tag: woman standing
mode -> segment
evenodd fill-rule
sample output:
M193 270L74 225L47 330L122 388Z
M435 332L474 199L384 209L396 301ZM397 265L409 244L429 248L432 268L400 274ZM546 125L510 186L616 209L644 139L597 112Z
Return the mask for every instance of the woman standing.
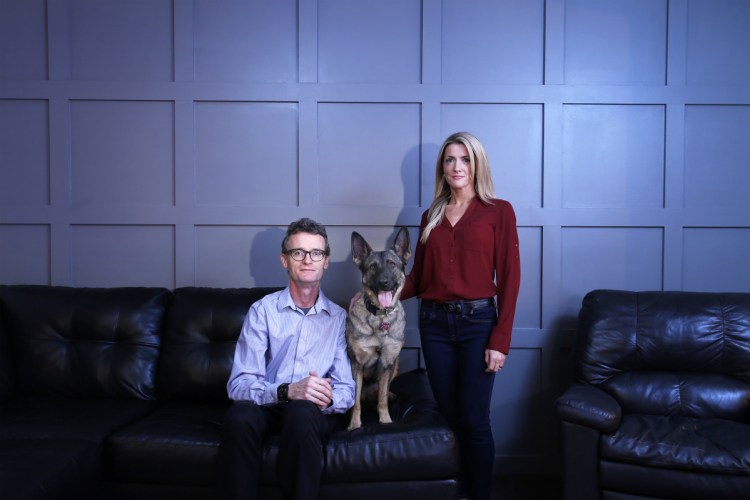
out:
M489 415L494 376L502 369L509 351L514 316L520 281L520 263L515 214L509 202L495 198L492 176L484 148L476 137L466 132L459 132L447 137L437 158L434 201L422 217L414 264L401 295L401 300L414 296L420 297L420 336L427 371L438 406L455 431L459 443L461 470L460 480L461 496L473 499L487 499L490 495L494 455L494 444Z

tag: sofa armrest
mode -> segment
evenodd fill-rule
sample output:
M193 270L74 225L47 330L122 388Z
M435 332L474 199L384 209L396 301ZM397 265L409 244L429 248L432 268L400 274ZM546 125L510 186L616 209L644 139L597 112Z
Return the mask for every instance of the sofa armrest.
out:
M603 433L612 433L619 427L622 415L621 407L611 395L591 385L581 383L577 383L566 390L564 394L556 400L556 410L559 418L564 421L591 428Z

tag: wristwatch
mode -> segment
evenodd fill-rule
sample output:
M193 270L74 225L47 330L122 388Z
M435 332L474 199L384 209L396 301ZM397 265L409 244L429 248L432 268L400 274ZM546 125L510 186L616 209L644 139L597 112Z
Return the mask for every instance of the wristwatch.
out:
M289 383L283 383L278 386L277 391L277 400L280 402L285 402L289 401L288 394Z

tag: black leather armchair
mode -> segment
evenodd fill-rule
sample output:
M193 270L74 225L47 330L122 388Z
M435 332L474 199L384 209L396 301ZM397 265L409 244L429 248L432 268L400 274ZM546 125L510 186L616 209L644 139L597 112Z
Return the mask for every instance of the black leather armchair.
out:
M561 422L565 498L577 500L600 498L612 499L685 498L736 499L750 498L750 293L636 292L597 290L584 297L572 356L576 381L557 401L556 409Z

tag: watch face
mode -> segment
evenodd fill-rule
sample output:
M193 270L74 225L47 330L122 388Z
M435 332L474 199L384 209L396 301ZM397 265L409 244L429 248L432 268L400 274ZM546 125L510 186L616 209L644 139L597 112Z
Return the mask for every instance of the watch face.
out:
M277 393L277 399L280 401L288 401L288 384L282 384L278 386Z

